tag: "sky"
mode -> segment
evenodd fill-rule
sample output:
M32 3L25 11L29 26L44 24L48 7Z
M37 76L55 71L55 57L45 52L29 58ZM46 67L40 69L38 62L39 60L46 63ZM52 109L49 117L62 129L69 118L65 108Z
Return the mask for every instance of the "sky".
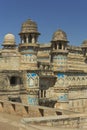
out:
M21 30L21 26L23 22L24 22L28 19L31 19L36 22L38 26L38 30L41 34L39 37L38 42L41 43L49 43L52 39L52 37L53 33L59 29L61 29L65 32L66 32L68 40L70 45L74 45L78 46L82 44L83 41L87 39L87 0L0 0L0 44L2 44L4 39L4 37L7 33L11 33L15 35L17 45L19 42L20 44L20 39L19 35L18 35Z

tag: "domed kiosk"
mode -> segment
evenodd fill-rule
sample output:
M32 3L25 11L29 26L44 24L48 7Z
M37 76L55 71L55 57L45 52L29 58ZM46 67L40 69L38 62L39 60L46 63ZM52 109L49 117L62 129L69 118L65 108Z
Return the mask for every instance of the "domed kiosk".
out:
M13 34L9 33L4 36L4 40L2 46L4 46L4 48L14 48L16 46L15 37Z
M23 23L21 28L21 32L19 33L21 40L22 45L24 43L36 43L37 41L38 35L40 35L39 31L38 33L38 28L36 22L35 22L30 19L29 19Z
M87 48L87 40L84 40L81 46L83 48Z
M30 19L29 19L22 24L20 35L22 33L35 33L39 34L37 27L37 26L36 22L35 22Z
M52 38L52 42L55 41L63 41L67 42L68 40L67 41L67 36L65 32L60 29L55 32L54 33Z
M53 34L51 42L52 44L51 43L53 50L66 50L67 42L68 44L67 36L65 32L62 30L60 29L55 32Z

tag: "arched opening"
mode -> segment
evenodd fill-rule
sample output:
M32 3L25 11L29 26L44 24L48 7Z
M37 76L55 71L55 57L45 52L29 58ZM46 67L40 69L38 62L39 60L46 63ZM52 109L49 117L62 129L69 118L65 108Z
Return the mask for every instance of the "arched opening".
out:
M62 45L60 41L59 45L59 49L62 49Z
M56 111L57 116L58 115L62 115L62 112L60 112Z
M11 76L10 83L12 85L16 85L17 83L17 77L13 76L12 78Z
M20 77L16 76L12 76L10 79L10 85L13 86L19 85L22 84L22 79Z
M34 86L34 80L31 76L28 81L29 82L29 86L32 87Z
M31 43L32 42L32 38L31 33L28 37L28 43Z
M24 43L26 43L26 36L24 34L23 40L24 38Z
M57 48L57 44L55 42L55 51Z
M19 97L8 97L8 100L14 102L21 102L21 98Z

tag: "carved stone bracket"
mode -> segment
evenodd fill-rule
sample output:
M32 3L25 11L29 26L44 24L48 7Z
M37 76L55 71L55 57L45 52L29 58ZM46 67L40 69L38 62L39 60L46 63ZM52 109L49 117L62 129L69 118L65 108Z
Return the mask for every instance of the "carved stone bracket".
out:
M54 92L58 93L63 92L68 92L69 90L70 89L63 87L58 88L60 87L56 88L54 88Z
M38 89L27 89L27 92L31 95L38 95Z

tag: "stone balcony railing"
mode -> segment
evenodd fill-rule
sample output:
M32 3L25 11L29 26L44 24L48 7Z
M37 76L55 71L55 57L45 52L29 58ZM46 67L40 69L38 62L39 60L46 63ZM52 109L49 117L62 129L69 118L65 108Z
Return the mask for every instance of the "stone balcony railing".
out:
M68 50L65 50L60 49L56 50L52 50L51 54L52 53L61 53L68 54Z
M45 125L56 126L62 128L82 128L84 124L84 123L87 119L87 114L82 114L78 112L75 112L62 109L48 108L49 107L36 106L30 105L14 102L12 102L4 100L0 100L0 112L8 113L14 115L19 115L23 117L21 121L26 124L27 123L28 125L28 123L32 124L36 123L40 125L40 124ZM61 112L64 115L60 115ZM87 121L86 124L84 125L87 125Z

